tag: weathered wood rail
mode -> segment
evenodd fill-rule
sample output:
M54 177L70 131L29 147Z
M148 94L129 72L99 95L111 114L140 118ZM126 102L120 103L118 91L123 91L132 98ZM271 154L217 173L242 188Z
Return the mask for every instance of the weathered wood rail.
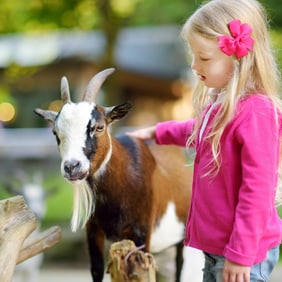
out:
M61 237L61 229L57 226L52 227L34 237L30 238L28 237L36 228L37 224L37 220L35 215L28 207L23 197L21 196L17 196L0 201L0 282L11 282L16 264L47 250L60 241Z

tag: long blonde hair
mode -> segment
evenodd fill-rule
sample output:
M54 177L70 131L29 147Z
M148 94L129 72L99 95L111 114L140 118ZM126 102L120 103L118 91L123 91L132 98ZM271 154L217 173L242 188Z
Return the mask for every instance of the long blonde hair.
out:
M240 96L257 91L268 96L273 102L276 109L281 110L282 108L278 93L279 93L279 82L280 76L270 43L267 27L267 19L265 11L261 4L255 0L212 0L201 6L185 23L182 30L182 36L188 42L192 33L196 33L206 38L218 41L218 35L230 35L228 27L228 23L233 20L241 20L242 23L247 23L253 30L251 36L255 42L253 51L249 52L247 56L238 59L233 55L234 69L234 73L225 90L225 94L222 99L220 110L215 117L213 127L208 137L211 143L213 156L216 165L219 166L219 162L218 158L220 149L219 146L220 138L227 123L230 121L234 114L236 104ZM193 104L197 121L194 131L188 142L189 145L194 142L201 123L201 118L202 112L209 102L208 92L212 90L207 87L199 80L193 94Z

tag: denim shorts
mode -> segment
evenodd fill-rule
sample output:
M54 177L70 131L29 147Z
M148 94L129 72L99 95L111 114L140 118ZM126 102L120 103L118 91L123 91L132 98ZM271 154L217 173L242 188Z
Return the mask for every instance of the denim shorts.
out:
M265 282L269 281L270 275L272 271L277 263L279 259L279 246L267 251L267 256L263 262L256 264L251 267L250 282ZM205 263L203 271L203 282L222 282L222 272L225 259L224 257L205 253Z

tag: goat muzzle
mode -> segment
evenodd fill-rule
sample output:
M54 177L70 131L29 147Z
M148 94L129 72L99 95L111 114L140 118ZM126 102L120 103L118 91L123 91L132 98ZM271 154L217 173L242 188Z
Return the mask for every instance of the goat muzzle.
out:
M86 172L82 171L81 161L73 160L71 161L65 161L64 164L63 169L64 167L64 176L67 180L72 181L82 180L86 178L88 175L88 171Z

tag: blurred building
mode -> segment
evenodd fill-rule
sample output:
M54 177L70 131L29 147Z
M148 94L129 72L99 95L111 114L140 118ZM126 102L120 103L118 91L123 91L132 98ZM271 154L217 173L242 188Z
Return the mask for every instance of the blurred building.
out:
M99 63L104 55L105 43L105 38L101 32L71 32L67 31L44 34L19 34L0 36L0 85L8 86L16 105L16 119L7 127L39 127L44 126L43 122L35 117L31 110L36 107L58 107L60 96L60 80L63 75L67 76L70 84L73 100L78 100L90 78L100 69ZM187 82L189 75L185 42L180 37L180 26L165 26L163 27L144 27L123 29L118 36L114 52L114 56L116 72L108 79L115 87L111 97L101 97L101 103L105 102L109 104L131 100L134 109L126 123L130 125L147 125L163 119L174 118L180 119L189 116L189 86Z

